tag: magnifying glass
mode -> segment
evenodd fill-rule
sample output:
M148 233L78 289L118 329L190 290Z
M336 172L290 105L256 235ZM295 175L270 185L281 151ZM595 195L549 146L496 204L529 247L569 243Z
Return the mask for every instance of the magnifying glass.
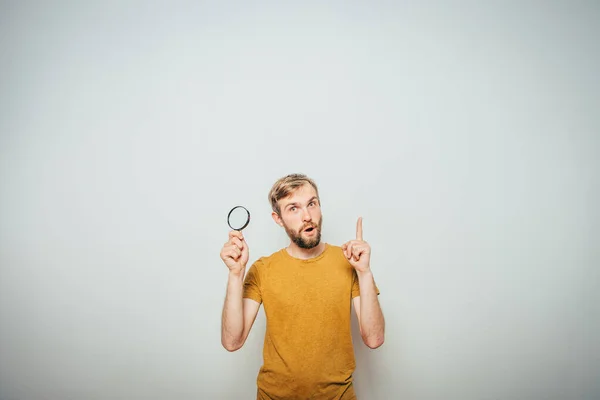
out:
M249 224L250 220L250 212L244 207L240 205L233 208L230 211L227 218L228 225L234 230L240 231L244 229Z

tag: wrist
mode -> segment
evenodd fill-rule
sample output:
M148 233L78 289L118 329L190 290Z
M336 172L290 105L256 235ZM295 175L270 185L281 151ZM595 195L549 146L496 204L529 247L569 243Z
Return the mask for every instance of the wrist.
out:
M360 280L361 280L365 278L372 278L373 275L371 270L370 269L370 268L365 269L367 270L361 271L357 271L357 275L359 279Z
M229 271L229 278L232 279L243 279L244 277L245 267L237 271Z

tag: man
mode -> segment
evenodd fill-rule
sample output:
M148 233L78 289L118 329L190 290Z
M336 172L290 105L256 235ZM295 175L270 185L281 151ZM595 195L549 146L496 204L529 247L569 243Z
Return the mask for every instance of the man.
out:
M362 239L362 219L358 218L356 238L338 247L321 241L322 218L317 184L305 175L291 174L276 181L269 194L273 220L285 230L290 239L289 246L256 261L245 274L249 253L248 245L240 231L230 231L228 240L222 248L221 257L230 271L222 318L222 345L231 352L242 347L256 318L260 305L264 304L267 325L263 351L263 363L257 378L257 399L356 399L353 387L353 375L355 364L351 333L351 302L354 306L363 342L370 348L378 348L384 342L384 319L378 300L379 291L374 281L370 266L370 245Z

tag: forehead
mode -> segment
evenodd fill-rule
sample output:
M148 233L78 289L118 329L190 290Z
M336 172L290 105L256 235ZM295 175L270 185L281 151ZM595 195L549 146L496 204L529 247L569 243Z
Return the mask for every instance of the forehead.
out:
M312 198L317 196L316 190L309 184L305 184L296 189L290 193L287 197L280 199L280 204L286 204L292 202L302 202L307 201Z

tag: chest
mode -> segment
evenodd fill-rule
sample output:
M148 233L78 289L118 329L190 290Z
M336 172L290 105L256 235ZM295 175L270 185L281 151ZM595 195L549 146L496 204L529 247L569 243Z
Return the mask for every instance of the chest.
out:
M263 289L263 300L266 308L276 307L278 309L293 309L300 305L329 308L349 304L351 297L353 275L351 266L341 263L332 262L327 264L312 264L300 266L281 266L273 269L265 278Z

